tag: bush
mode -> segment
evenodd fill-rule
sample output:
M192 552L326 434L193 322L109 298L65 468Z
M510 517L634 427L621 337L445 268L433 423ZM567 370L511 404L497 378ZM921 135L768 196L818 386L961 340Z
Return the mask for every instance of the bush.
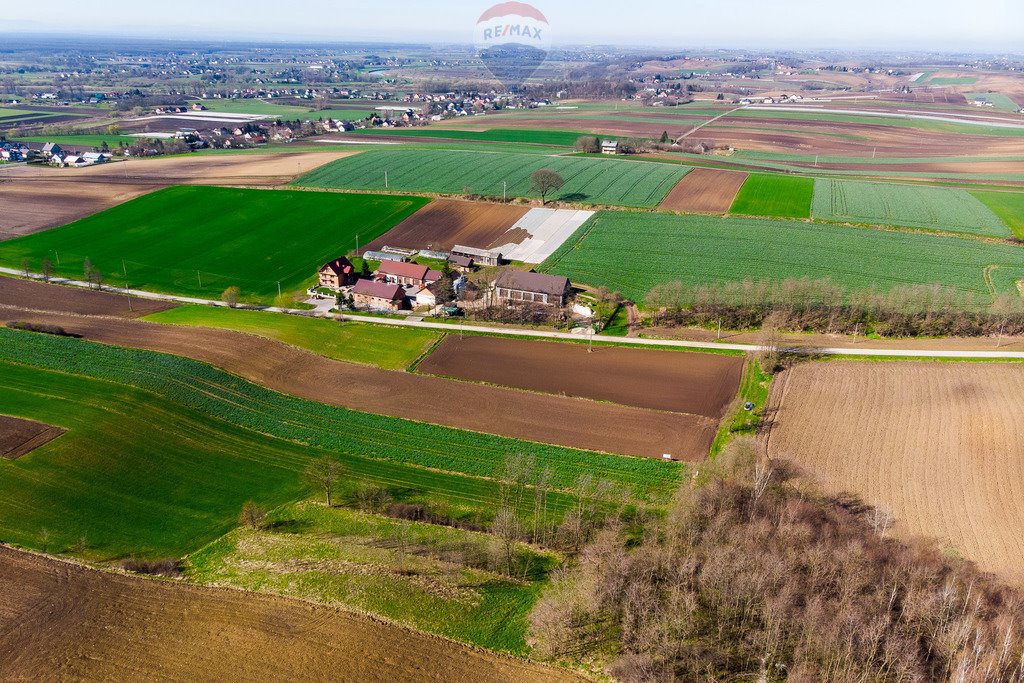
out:
M239 523L251 529L260 530L266 527L268 514L266 510L250 500L244 503L240 514Z
M82 335L75 333L69 333L63 327L55 325L42 323L34 323L19 321L11 321L5 324L8 328L28 331L59 336L64 336L76 338L80 338Z
M179 560L173 558L154 560L141 560L134 558L128 558L121 561L122 569L139 574L156 575L170 577L177 577L182 576L181 564Z

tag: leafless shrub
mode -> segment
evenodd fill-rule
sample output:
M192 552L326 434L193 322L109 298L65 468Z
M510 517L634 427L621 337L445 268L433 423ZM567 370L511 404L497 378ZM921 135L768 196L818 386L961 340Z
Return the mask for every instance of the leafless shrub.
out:
M178 577L182 575L180 561L174 558L150 560L141 560L133 557L122 560L121 565L124 570L140 574L155 575L170 577Z

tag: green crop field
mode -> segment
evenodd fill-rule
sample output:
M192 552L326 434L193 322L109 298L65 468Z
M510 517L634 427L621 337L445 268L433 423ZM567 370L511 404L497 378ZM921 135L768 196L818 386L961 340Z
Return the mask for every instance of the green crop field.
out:
M764 174L751 174L744 183L737 195L730 209L730 213L747 215L797 218L810 217L811 203L814 192L814 180L809 178L794 177Z
M972 85L979 80L975 77L933 77L928 81L928 85L944 86L957 85Z
M329 119L357 121L367 118L374 110L370 107L361 108L353 106L352 108L340 108L310 111L305 116L299 118L307 118L311 120L324 119Z
M789 278L829 279L849 289L876 288L884 292L897 285L942 283L985 299L990 295L986 272L998 294L1016 291L1016 281L1024 278L1024 248L966 238L779 220L627 213L604 211L598 213L541 266L541 271L568 276L573 282L606 286L638 301L656 284L677 281L692 285L717 281L768 280L777 281Z
M987 191L973 190L969 192L976 198L982 202L1009 227L1017 238L1024 239L1024 192Z
M276 297L278 281L284 293L298 290L310 283L320 265L355 248L356 234L364 245L427 203L424 198L189 186L180 186L158 191L67 225L0 244L0 264L18 268L25 257L37 273L43 258L50 258L58 275L82 279L84 258L101 271L108 283L164 292L215 299L229 286L240 286L244 301L266 302Z
M996 92L976 92L974 93L966 93L965 96L970 102L976 99L982 99L987 100L993 103L995 109L1010 112L1016 112L1020 109L1022 105L1018 105L1014 100L1002 93Z
M525 654L528 614L558 558L520 544L516 550L516 567L525 570L527 580L512 580L486 568L486 562L459 559L469 556L486 557L496 540L486 534L424 523L408 522L305 502L286 506L271 515L272 525L301 531L284 533L273 530L238 529L188 557L187 575L195 581L281 594L375 613L418 629L501 651ZM403 533L408 547L404 555L398 551L396 540ZM430 584L424 585L423 577L430 577ZM453 559L452 547L460 549Z
M267 337L310 350L321 355L338 360L374 365L390 369L406 369L438 338L439 332L431 330L353 322L346 322L278 313L213 307L205 305L184 305L148 316L149 321L169 324L223 328Z
M391 149L366 152L339 160L321 167L298 179L295 184L312 187L378 190L385 189L453 194L469 193L501 197L503 190L503 182L507 182L507 195L513 197L538 196L530 191L530 174L539 169L551 169L561 174L566 182L562 189L549 195L549 199L581 203L642 207L655 207L690 169L684 166L644 164L622 160L581 157L552 157L507 152Z
M18 141L53 142L63 146L77 148L88 147L93 148L102 146L105 141L111 149L123 144L127 145L137 142L145 138L124 135L84 134L83 135L18 137Z
M16 461L0 459L0 540L60 552L71 550L84 535L87 557L105 559L134 554L142 557L181 556L232 529L245 499L272 507L307 494L299 474L310 460L328 453L345 464L347 481L366 480L389 489L396 500L442 503L454 517L488 518L498 485L490 478L507 454L529 453L552 472L552 487L566 490L585 472L631 488L642 498L665 499L677 484L682 467L646 459L620 457L537 444L352 411L276 393L202 363L169 355L0 328L0 409L3 413L65 427L68 432ZM564 511L570 495L556 492L551 507Z
M218 112L244 114L260 116L274 116L293 119L297 117L307 117L310 112L309 108L297 106L280 104L260 99L209 99L198 101L211 112Z
M922 228L999 237L1010 236L1010 230L1000 218L981 201L964 189L858 181L822 179L815 180L812 212L815 218L838 221Z
M551 145L570 147L579 137L590 134L585 132L571 131L516 129L460 130L435 126L428 127L388 129L371 128L354 131L354 134L370 134L394 136L436 138L492 142L506 142Z

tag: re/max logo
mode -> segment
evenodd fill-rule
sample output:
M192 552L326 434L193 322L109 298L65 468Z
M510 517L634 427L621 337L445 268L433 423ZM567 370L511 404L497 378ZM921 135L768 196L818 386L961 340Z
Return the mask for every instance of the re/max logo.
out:
M541 29L525 25L511 24L507 24L503 26L498 26L491 28L486 28L483 33L483 40L492 40L505 37L518 36L537 40L541 40Z

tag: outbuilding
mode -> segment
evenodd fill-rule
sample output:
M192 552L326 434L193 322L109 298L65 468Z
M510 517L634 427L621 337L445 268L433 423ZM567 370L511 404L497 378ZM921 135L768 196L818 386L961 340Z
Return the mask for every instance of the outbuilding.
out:
M391 283L409 286L416 286L421 288L439 280L442 274L425 266L414 263L394 261L382 261L377 271L377 277Z
M501 271L495 283L495 292L498 300L508 303L516 303L527 302L559 307L563 307L568 301L571 291L571 285L568 279L562 276L557 276L511 269L506 269Z
M405 291L400 285L368 280L358 280L352 290L353 303L358 307L373 310L396 311L402 309L406 296Z

